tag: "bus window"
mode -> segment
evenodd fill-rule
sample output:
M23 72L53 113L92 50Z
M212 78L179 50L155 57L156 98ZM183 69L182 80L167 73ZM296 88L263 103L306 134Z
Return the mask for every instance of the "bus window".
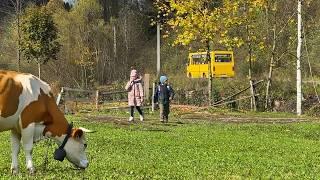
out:
M215 54L215 62L232 62L231 54Z
M207 64L206 55L207 54L195 54L193 55L192 56L192 61L193 59L192 64Z

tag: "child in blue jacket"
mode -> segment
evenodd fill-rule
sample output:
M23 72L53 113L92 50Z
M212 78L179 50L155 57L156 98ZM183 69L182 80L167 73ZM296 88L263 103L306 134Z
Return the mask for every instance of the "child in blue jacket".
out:
M174 95L174 91L170 85L168 83L168 78L165 76L161 76L160 78L160 82L155 91L154 100L155 103L156 101L159 105L160 115L160 121L163 122L168 122L168 116L170 112L170 101L173 99Z

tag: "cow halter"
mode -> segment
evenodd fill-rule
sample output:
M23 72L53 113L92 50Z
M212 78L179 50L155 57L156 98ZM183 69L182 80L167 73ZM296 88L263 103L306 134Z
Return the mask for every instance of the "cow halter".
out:
M67 142L69 138L70 136L71 138L71 132L73 127L73 123L71 123L68 125L67 134L64 139L62 143L59 147L59 148L56 149L54 153L54 159L59 161L63 161L66 156L66 150L65 152L64 147Z

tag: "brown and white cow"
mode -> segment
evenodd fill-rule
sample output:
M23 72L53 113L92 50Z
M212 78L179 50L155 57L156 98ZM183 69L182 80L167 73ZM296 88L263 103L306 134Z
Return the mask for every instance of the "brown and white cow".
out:
M22 142L26 158L26 166L32 175L35 171L32 160L32 153L33 143L46 137L49 137L55 140L58 145L60 145L60 150L65 151L68 160L79 168L86 168L89 162L88 161L85 152L86 144L83 130L78 128L71 128L63 114L58 108L56 104L49 85L31 74L19 73L11 71L0 71L0 131L11 130L12 162L11 169L14 174L19 172L18 156L20 148L20 142Z

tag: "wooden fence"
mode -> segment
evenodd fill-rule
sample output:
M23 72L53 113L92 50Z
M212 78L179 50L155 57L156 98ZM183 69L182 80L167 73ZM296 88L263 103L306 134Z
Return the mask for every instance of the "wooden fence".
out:
M62 87L60 92L57 98L57 105L62 104L61 101L62 99L64 102L64 112L69 113L68 108L66 105L68 102L72 107L75 103L76 110L79 103L84 104L92 104L89 106L85 106L81 107L81 110L87 110L82 107L99 110L105 108L106 103L108 105L107 109L115 109L126 108L128 107L121 102L127 101L127 91L123 90L103 90L99 89L95 90L89 90L74 88L66 87ZM155 83L149 83L150 76L145 74L144 78L144 108L152 108L153 112L155 108L154 104L153 99L154 92L156 85ZM213 107L221 106L251 98L255 98L261 94L256 94L248 96L242 97L238 97L251 87L247 87L243 89L228 97L222 97L221 101L214 102ZM176 94L178 99L174 102L180 104L179 97L180 94L183 100L194 99L194 96L200 96L197 98L205 98L206 96L193 95L191 92L186 91L181 94L177 91ZM255 86L264 81L261 80L254 83ZM118 104L114 102L120 102ZM148 87L151 85L153 87ZM101 106L104 105L104 107Z
M127 101L127 91L125 90L111 90L113 91L107 90L87 90L83 89L66 87L62 87L60 93L59 92L56 102L58 106L60 104L62 99L64 102L64 106L67 102L82 103L86 103L94 105L95 109L97 109L98 110L100 105L107 102L122 102ZM149 95L150 89L149 84L150 76L149 74L145 74L144 78L144 96L145 102L149 102L150 94ZM65 105L65 112L67 111Z

